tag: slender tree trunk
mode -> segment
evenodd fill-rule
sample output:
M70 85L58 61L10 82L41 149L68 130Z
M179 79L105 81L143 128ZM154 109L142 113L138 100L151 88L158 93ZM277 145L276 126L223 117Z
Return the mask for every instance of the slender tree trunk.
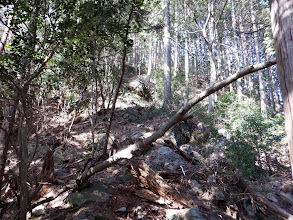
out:
M104 146L103 152L103 156L106 157L107 155L107 149L110 132L115 110L116 102L118 98L120 88L122 84L123 79L125 72L125 64L126 60L127 48L126 42L128 38L130 23L132 16L134 8L133 4L130 12L129 15L127 22L126 30L123 41L124 41L123 54L122 59L122 63L121 74L120 79L116 88L115 96L114 97L112 106L111 111L109 122L106 132Z
M249 63L249 59L247 47L247 39L245 34L244 34L243 19L243 11L241 11L241 13L239 17L240 25L239 24L241 34L240 35L240 39L242 51L242 60L243 66L247 66ZM251 82L251 77L250 75L245 77L245 86L249 92L251 92L253 88L252 81ZM242 7L245 8L245 1L243 0L241 2Z
M21 98L21 116L19 124L18 135L18 139L20 155L19 175L20 185L19 183L20 189L20 220L25 220L26 218L27 213L28 209L28 195L29 197L28 190L27 182L28 176L28 151L27 142L28 138L27 117L27 107L26 105L27 99L26 95L27 91L22 91Z
M240 67L240 60L238 50L238 38L235 31L233 33L233 41L234 51L236 62L236 69L239 69ZM234 0L231 0L231 8L232 26L233 30L236 30L236 17L235 13ZM241 79L238 79L236 83L238 97L242 96L242 92Z
M149 50L148 63L147 78L147 82L150 82L151 75L152 69L152 38L150 38L149 46Z
M188 41L188 32L187 28L188 22L188 15L186 3L184 5L185 27L184 26L185 30L184 32L185 42L185 104L188 101L189 97L189 55L188 48L189 50Z
M4 51L6 44L8 40L10 31L9 29L11 18L10 16L9 19L7 23L7 26L5 26L1 39L0 50L0 55L2 55Z
M194 68L193 66L195 76L196 76L195 78L196 82L194 83L198 84L198 77L197 62L197 46L195 38L193 38L193 43L194 49L193 53L194 63L193 61Z
M92 155L94 155L95 151L95 147L94 149L95 144L95 140L94 127L96 119L95 117L96 117L94 109L95 108L94 97L94 80L96 77L96 71L95 58L96 46L96 42L94 38L93 43L93 47L92 62L92 73L93 75L91 81L91 116L90 114L91 120L91 124L92 142Z
M256 22L256 18L255 11L253 6L253 2L251 0L250 4L251 14L251 19L253 26L253 30L254 34L253 35L255 48L256 56L256 62L259 63L261 59L260 58L260 47L258 39L257 29ZM261 112L264 113L265 113L267 108L266 105L266 100L264 82L264 78L263 73L261 70L258 74L259 87L260 97Z
M277 68L278 76L281 88L284 103L285 123L286 130L289 146L291 164L291 168L293 168L293 107L293 92L292 94L293 86L293 43L292 39L293 27L293 0L271 0L271 16L272 30L275 44L277 63L278 63ZM292 170L292 176L293 174L293 169Z
M134 71L137 76L138 72L138 62L137 47L137 36L138 35L134 34L134 39L133 44L134 42L133 47L133 65Z
M155 44L154 53L153 60L152 64L153 62L153 69L156 70L157 68L157 61L158 47L158 41L159 41L158 37L156 37Z
M179 70L178 65L179 49L177 42L178 42L179 38L178 21L177 22L178 18L178 11L177 9L178 3L177 1L179 0L175 0L174 5L175 12L174 15L175 16L174 21L174 29L175 39L174 58L174 76L175 78Z
M212 87L215 83L217 74L216 69L216 61L214 55L214 49L215 31L215 27L214 0L210 0L208 4L208 10L210 14L209 37L208 49L209 51L209 57L211 70L210 71L210 86ZM213 112L214 110L215 94L211 94L209 97L208 113L209 112Z
M169 106L169 105L171 101L171 54L170 35L170 18L169 9L170 1L168 0L164 0L164 106Z
M0 138L1 136L0 145L0 149L3 149L2 154L1 160L0 179L0 186L2 186L2 184L5 168L6 167L7 155L9 148L10 145L11 147L10 138L11 140L13 126L15 122L15 117L17 106L19 102L19 98L17 94L18 93L14 93L12 99L14 100L10 103L9 101L4 118L4 121L2 125L3 129L5 129L5 132L1 130L0 131Z

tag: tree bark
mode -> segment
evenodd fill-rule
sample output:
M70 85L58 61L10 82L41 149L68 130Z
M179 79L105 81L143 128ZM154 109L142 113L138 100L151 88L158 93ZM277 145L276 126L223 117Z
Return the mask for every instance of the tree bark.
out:
M293 43L292 39L293 27L293 0L271 0L271 17L272 29L275 45L277 62L278 62L277 68L278 76L282 93L284 105L285 121L285 126L288 140L292 173L293 176L293 108L293 72Z
M168 0L164 0L164 106L166 106L168 107L171 101L171 54L170 35L170 18L169 9L170 1Z
M200 95L196 96L187 103L172 117L163 125L155 132L149 137L142 141L139 141L135 144L127 146L126 148L122 150L110 157L106 160L92 167L81 174L77 179L76 185L74 190L78 190L83 188L86 185L89 178L96 173L101 171L123 159L130 159L133 157L133 153L139 150L143 147L147 146L161 137L174 125L181 121L184 115L195 105L213 93L219 90L240 78L246 75L271 66L276 64L276 60L275 59L262 63L250 66L245 68L233 75L220 82L215 84L199 94Z

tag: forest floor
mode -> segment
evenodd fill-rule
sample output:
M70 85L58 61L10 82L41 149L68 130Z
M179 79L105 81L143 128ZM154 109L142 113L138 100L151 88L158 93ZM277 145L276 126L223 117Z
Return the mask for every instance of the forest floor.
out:
M235 169L228 161L221 150L214 149L224 141L218 139L212 143L202 144L197 144L196 140L191 140L192 151L197 153L198 164L193 164L187 159L179 155L177 150L173 151L179 156L171 156L177 161L185 161L180 165L163 163L164 157L158 157L161 151L166 150L164 141L166 137L159 139L151 146L149 150L131 160L123 160L91 177L90 182L94 185L102 184L103 191L105 198L101 200L89 201L79 205L71 205L68 199L69 191L63 191L65 186L74 185L77 177L84 168L87 159L92 157L91 144L91 125L87 110L79 111L73 122L73 116L58 110L58 103L56 99L49 99L44 102L44 107L40 109L44 126L39 137L39 147L32 163L29 175L32 183L36 182L41 174L43 159L48 147L54 150L54 172L50 182L44 182L38 198L35 203L51 196L55 196L62 192L55 200L41 205L32 212L32 219L160 219L277 219L283 219L280 215L258 200L256 195L261 196L274 205L288 213L293 214L293 186L290 168L280 168L271 175L260 175L258 179L249 182L249 186L253 191L241 187L241 182L235 173ZM129 103L118 103L112 127L111 134L115 150L120 150L135 142L137 138L142 138L149 135L169 119L168 113L157 111L150 115L148 110L151 103L145 102L135 102L131 98ZM136 170L132 165L137 161L144 161L153 169L174 192L165 192L167 196L163 198L162 193L151 191L141 179L133 174ZM104 114L99 116L95 124L95 140L97 149L94 158L100 157L102 153L98 142L104 136L108 121L109 111ZM127 121L130 107L142 116L134 122ZM185 214L191 207L197 208L190 214ZM10 168L17 161L10 157ZM8 212L3 215L4 219L10 216L12 212ZM168 194L179 193L179 198ZM94 165L102 161L94 159ZM30 152L34 151L32 140ZM163 156L170 157L166 152ZM128 110L122 106L128 106Z

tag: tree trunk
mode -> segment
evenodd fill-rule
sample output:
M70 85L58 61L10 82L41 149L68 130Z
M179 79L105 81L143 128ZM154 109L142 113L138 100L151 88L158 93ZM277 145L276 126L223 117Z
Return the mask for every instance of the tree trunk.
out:
M137 47L137 36L138 35L134 34L133 49L133 65L134 71L137 76L138 73L138 62Z
M215 17L214 4L215 4L214 0L210 0L208 3L208 10L210 14L209 31L209 40L208 38L209 44L208 42L209 57L211 70L210 71L210 87L211 87L215 84L216 80L217 73L216 70L216 61L214 55L214 51L215 29ZM215 94L211 94L209 97L208 113L209 112L213 112L214 110Z
M178 20L177 22L178 17L178 13L177 8L178 3L177 0L175 0L174 5L175 12L174 15L175 19L174 17L174 28L175 40L174 57L174 76L175 78L177 74L179 69L178 63L179 53L178 43L177 43L179 39Z
M170 1L168 0L164 0L164 106L169 106L169 105L171 101L171 55L170 36L170 18L169 9Z
M238 50L238 38L235 31L233 33L234 42L233 43L234 48L233 46L236 62L236 69L239 69L240 67L240 60ZM231 8L232 26L233 30L236 30L236 18L235 11L234 2L235 1L231 0ZM236 83L238 97L242 96L242 92L241 79L238 79Z
M185 28L184 33L185 41L185 98L184 102L186 103L188 101L189 97L189 60L188 43L188 32L187 28L188 20L187 7L185 2L184 7Z
M111 128L112 123L114 115L116 103L117 100L119 95L119 91L122 84L123 79L125 72L125 64L127 51L127 47L126 43L128 38L129 30L130 26L129 26L132 16L134 8L133 7L135 6L132 6L127 22L126 30L123 41L124 41L123 54L122 58L122 62L121 75L118 84L116 88L115 96L114 97L110 115L109 123L106 131L105 138L103 153L103 156L106 157L107 151L108 142Z
M152 69L152 38L150 38L149 46L149 50L148 63L147 78L147 82L150 82L151 75Z
M9 29L11 18L10 16L9 19L7 23L7 27L6 25L5 28L1 38L0 50L0 54L1 56L3 52L4 52L6 44L8 40L10 31Z
M293 86L293 43L292 39L293 27L293 0L271 0L271 17L272 29L275 45L277 62L278 62L277 68L278 76L282 93L284 103L285 123L287 136L289 145L291 168L293 168L293 107L293 92L292 94ZM293 175L293 169L292 170Z
M253 4L252 0L250 3L251 13L251 20L253 25L253 29L254 35L253 33L254 42L256 57L256 63L259 63L261 59L260 58L260 47L258 39L257 29L256 22L256 17L253 5ZM264 114L265 113L267 108L266 103L266 97L265 93L264 78L263 73L261 70L258 74L259 87L260 97L261 112Z
M17 106L19 102L19 98L17 94L18 93L14 93L12 98L13 100L13 102L12 103L8 102L8 104L5 115L3 125L2 123L2 128L6 130L5 131L1 131L0 129L0 137L3 137L0 142L0 146L2 150L3 148L1 160L0 179L0 186L1 188L5 169L6 166L7 156L7 155L9 148L9 146L11 146L10 140L12 133L13 126L15 122L15 117Z

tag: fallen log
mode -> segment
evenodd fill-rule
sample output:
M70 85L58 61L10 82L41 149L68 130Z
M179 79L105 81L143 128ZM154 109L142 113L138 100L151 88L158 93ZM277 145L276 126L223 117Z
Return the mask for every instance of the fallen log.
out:
M265 206L265 208L274 213L283 219L289 220L293 220L293 215L292 215L283 209L279 207L273 203L268 200L267 198L263 197L260 193L256 192L253 189L248 183L248 182L244 180L240 174L236 173L236 177L238 181L237 185L238 185L244 189L245 191L246 192L250 194L259 205L261 205Z
M152 143L162 136L173 126L182 120L185 114L195 105L210 95L228 85L240 78L248 74L258 71L276 64L276 59L272 59L272 60L247 67L243 69L231 76L222 81L215 84L199 94L189 101L172 117L163 125L149 137L143 140L131 145L110 157L106 160L86 170L77 178L75 190L80 190L86 185L89 178L96 173L101 171L123 159L128 159L132 158L134 152L141 150L142 147L145 147Z

